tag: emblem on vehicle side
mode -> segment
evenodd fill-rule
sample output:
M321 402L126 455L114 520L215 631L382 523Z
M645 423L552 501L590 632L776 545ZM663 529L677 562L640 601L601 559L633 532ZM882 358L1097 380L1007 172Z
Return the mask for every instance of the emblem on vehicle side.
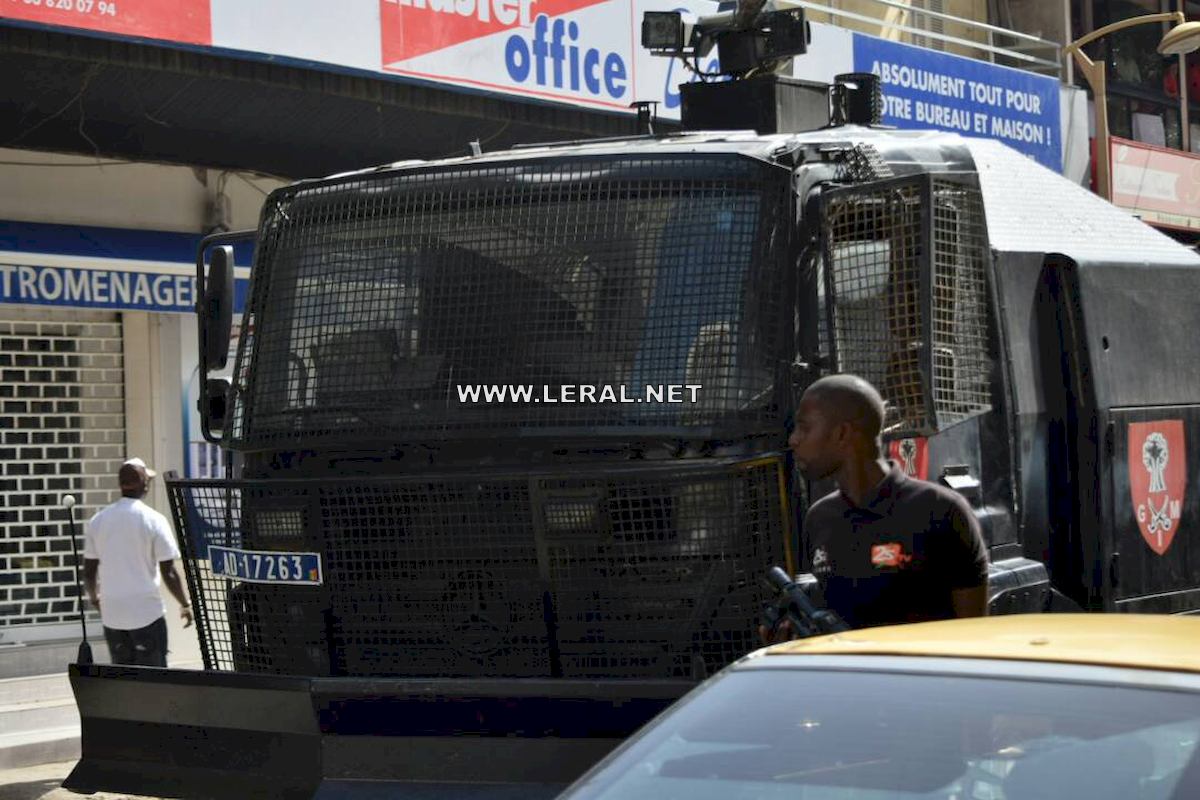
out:
M1150 548L1160 556L1168 550L1179 527L1186 486L1186 448L1183 422L1179 420L1161 420L1152 422L1130 423L1128 427L1128 465L1132 504L1140 532Z
M888 452L890 459L897 463L906 475L923 480L928 480L928 439L923 437L911 437L902 439L894 440L888 443Z

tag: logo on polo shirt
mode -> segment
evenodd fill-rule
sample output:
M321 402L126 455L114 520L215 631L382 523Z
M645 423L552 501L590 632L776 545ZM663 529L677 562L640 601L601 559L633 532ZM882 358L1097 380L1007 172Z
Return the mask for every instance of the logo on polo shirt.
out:
M882 543L871 546L871 563L876 569L891 568L900 568L911 562L912 556L904 553L902 543Z

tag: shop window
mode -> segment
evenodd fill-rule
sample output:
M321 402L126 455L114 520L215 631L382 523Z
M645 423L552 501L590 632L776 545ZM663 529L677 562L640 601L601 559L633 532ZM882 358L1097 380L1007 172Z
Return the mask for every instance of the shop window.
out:
M1128 139L1134 138L1133 134L1130 101L1125 98L1117 96L1110 96L1108 103L1110 135L1116 136Z

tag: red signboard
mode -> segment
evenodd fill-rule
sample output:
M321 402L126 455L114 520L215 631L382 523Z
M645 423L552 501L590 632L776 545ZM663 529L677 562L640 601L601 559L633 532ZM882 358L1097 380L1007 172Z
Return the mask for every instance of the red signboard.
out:
M1110 142L1112 173L1112 199L1114 204L1132 212L1147 222L1155 225L1186 230L1200 231L1200 156L1113 137Z
M554 17L601 3L607 0L456 0L380 0L381 54L384 67L489 35L531 26L536 15ZM564 42L560 41L553 46L562 47Z
M65 27L78 28L107 33L156 39L188 44L212 45L210 0L0 0L0 17Z

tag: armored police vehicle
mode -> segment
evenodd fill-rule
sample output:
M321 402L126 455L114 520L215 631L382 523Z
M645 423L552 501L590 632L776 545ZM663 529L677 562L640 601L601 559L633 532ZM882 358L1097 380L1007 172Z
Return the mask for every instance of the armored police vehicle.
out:
M951 484L971 500L990 546L994 611L1086 610L1187 612L1200 608L1200 554L1194 448L1200 433L1196 297L1200 297L1200 257L1108 203L996 142L879 127L871 78L853 75L827 91L767 73L762 77L685 87L684 132L513 149L438 162L405 162L293 185L269 196L257 232L250 291L230 380L209 379L202 402L208 430L242 465L224 479L168 481L204 655L202 672L76 665L71 670L83 722L83 757L67 786L190 796L371 796L387 780L391 797L549 797L698 681L755 648L770 565L803 571L803 506L814 493L791 468L784 443L798 394L819 375L848 370L872 380L889 402L887 433L894 456L912 472ZM730 15L710 24L726 65L782 58L803 48L803 18ZM231 250L222 237L208 239L200 252L202 369L222 369L229 344ZM664 18L646 26L660 50L698 41L695 29Z

